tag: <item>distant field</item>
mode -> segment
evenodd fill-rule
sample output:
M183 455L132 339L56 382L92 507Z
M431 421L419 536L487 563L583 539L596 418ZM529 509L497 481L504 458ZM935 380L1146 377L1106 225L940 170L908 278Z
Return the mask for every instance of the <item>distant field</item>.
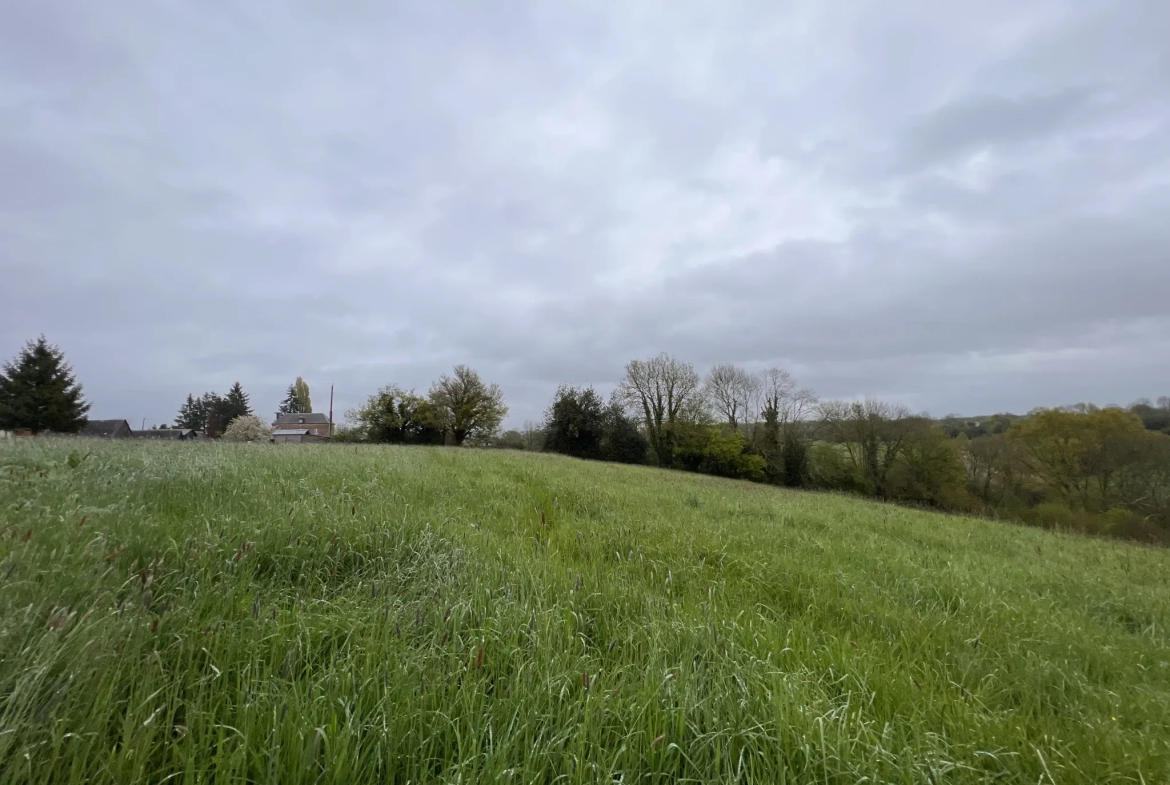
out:
M697 476L519 453L417 448L50 442L0 443L0 783L719 782L1170 783L1170 552Z

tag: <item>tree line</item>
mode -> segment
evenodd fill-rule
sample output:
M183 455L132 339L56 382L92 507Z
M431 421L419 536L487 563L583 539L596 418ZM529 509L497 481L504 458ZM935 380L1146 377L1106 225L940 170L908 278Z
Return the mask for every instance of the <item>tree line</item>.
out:
M507 410L497 385L487 385L466 365L436 382L425 396L388 384L347 416L350 426L339 435L343 440L408 444L452 444L555 452L584 459L650 465L804 489L844 492L934 509L991 516L1046 527L1170 544L1170 397L1138 401L1127 408L1084 405L975 418L951 416L936 420L894 403L875 399L823 400L781 368L754 373L725 362L700 375L692 364L667 354L627 363L622 379L607 400L594 387L559 386L540 423L527 423L522 430L497 431Z
M501 435L496 446L553 451L581 458L639 463L799 488L845 492L934 509L998 517L1040 526L1170 544L1170 397L1139 401L1127 408L1082 404L1054 409L1036 409L1023 416L1007 414L965 419L953 416L937 420L881 399L822 400L779 368L753 373L731 364L718 364L702 377L689 362L664 354L649 359L631 361L607 404L592 387L560 386L540 423Z
M1041 526L1170 544L1170 397L1140 400L1126 408L1086 404L975 418L948 416L938 420L879 399L822 400L779 367L753 373L731 364L718 364L702 377L690 362L664 354L627 363L622 379L607 400L591 387L560 386L539 422L500 435L499 428L508 411L500 386L484 382L476 371L461 364L434 382L424 396L391 383L370 395L364 404L347 413L348 427L339 430L337 440L352 442L480 446L549 451L585 459L649 465L798 488L845 492L950 511L988 515ZM60 350L41 337L32 342L0 372L0 429L75 433L84 427L89 404ZM252 414L248 396L237 381L223 397L213 392L188 396L176 417L176 427L199 429L212 437L228 434L235 423L234 440L258 440L268 428ZM312 411L308 386L298 376L281 404L280 413Z

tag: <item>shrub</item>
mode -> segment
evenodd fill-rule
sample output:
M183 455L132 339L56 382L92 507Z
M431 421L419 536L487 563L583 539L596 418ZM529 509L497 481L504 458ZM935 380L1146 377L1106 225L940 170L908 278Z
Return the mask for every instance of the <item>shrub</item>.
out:
M271 430L260 418L250 415L244 415L233 419L224 432L222 438L226 442L267 442L271 440Z
M811 445L808 456L810 480L812 486L824 490L854 493L867 493L871 491L850 461L846 452L841 446L819 440Z

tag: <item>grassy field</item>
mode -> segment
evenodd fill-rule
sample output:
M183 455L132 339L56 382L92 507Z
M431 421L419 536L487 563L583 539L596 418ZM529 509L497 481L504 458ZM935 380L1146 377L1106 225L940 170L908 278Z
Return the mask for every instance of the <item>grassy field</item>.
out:
M22 440L0 447L0 783L707 782L1014 782L1041 783L1170 782L1170 552L670 472L526 454L443 449L56 442Z

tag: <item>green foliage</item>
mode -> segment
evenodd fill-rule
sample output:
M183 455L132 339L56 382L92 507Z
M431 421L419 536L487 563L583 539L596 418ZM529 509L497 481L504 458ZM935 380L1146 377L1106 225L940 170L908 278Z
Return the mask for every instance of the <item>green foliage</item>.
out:
M180 409L176 421L176 427L204 431L208 437L220 437L233 417L238 415L238 404L229 404L227 400L214 392L207 392L197 398L190 394ZM245 409L247 405L246 394L243 398Z
M404 444L444 444L442 419L434 404L411 391L406 391L396 385L388 385L370 396L365 404L346 416L354 426L352 433L361 435L363 441L375 443Z
M605 403L592 387L580 388L561 385L557 390L552 403L546 411L543 428L545 435L545 450L585 459L600 459L602 455L602 444L606 434L606 416Z
M623 406L616 400L612 400L604 413L603 437L601 444L601 458L606 461L629 464L647 464L649 442L638 426L637 422L628 416Z
M277 411L277 415L309 413L313 412L309 388L302 377L298 376L293 384L289 385L286 394Z
M953 510L971 509L967 488L967 475L959 445L955 440L948 438L943 430L922 419L908 437L902 452L891 473L890 484L890 497L896 500Z
M810 443L803 432L802 423L788 423L782 430L778 455L779 463L778 480L787 487L802 487L808 484L810 476Z
M230 444L101 443L79 468L66 467L70 444L14 439L0 454L0 785L39 783L279 782L285 785L429 782L1087 783L1170 782L1170 684L1164 673L1170 623L1170 552L883 505L638 467L618 467L515 452L322 445L311 450L248 449Z
M675 459L678 466L686 470L724 477L757 481L762 481L765 477L766 462L763 456L745 451L745 438L740 430L702 425L680 427L675 452Z
M1126 465L1136 459L1146 432L1139 418L1121 409L1107 408L1081 412L1052 409L1036 411L1014 428L1011 434L1020 446L1021 461L1033 477L1045 486L1055 498L1070 508L1101 511L1113 507Z
M436 421L445 432L450 434L455 446L461 446L468 437L489 437L497 431L508 411L499 385L484 383L476 371L464 365L458 365L451 376L444 375L432 385L428 398Z
M824 490L861 494L869 493L866 483L847 451L842 445L823 441L818 441L809 446L809 456L811 483L813 487Z
M645 463L649 446L636 421L626 415L623 405L615 398L607 406L593 388L579 388L563 386L558 389L553 401L546 413L542 431L544 435L543 449L575 457L625 463Z
M870 398L857 401L830 401L820 405L821 425L828 439L841 446L857 474L864 479L870 493L884 499L890 496L890 474L900 459L912 434L921 428L921 418L912 417L906 408Z
M366 434L362 427L354 425L342 426L337 428L332 438L332 443L353 444L362 443L366 441Z
M500 434L498 438L494 440L493 446L499 449L524 450L526 446L524 435L519 431L513 429Z
M204 398L195 398L192 394L188 394L186 400L181 406L175 421L176 427L186 429L205 430L207 423L207 413L204 406Z
M309 387L302 377L298 376L294 384L294 389L297 406L299 407L299 413L311 413L313 410Z
M85 427L90 406L84 399L82 387L76 380L60 349L48 343L43 335L29 342L14 360L4 365L0 377L0 429L7 430L27 429L35 434L47 431L59 433L77 433Z
M232 386L224 399L219 411L225 429L234 420L239 417L252 415L253 413L250 407L249 397L244 391L241 385L237 380Z

